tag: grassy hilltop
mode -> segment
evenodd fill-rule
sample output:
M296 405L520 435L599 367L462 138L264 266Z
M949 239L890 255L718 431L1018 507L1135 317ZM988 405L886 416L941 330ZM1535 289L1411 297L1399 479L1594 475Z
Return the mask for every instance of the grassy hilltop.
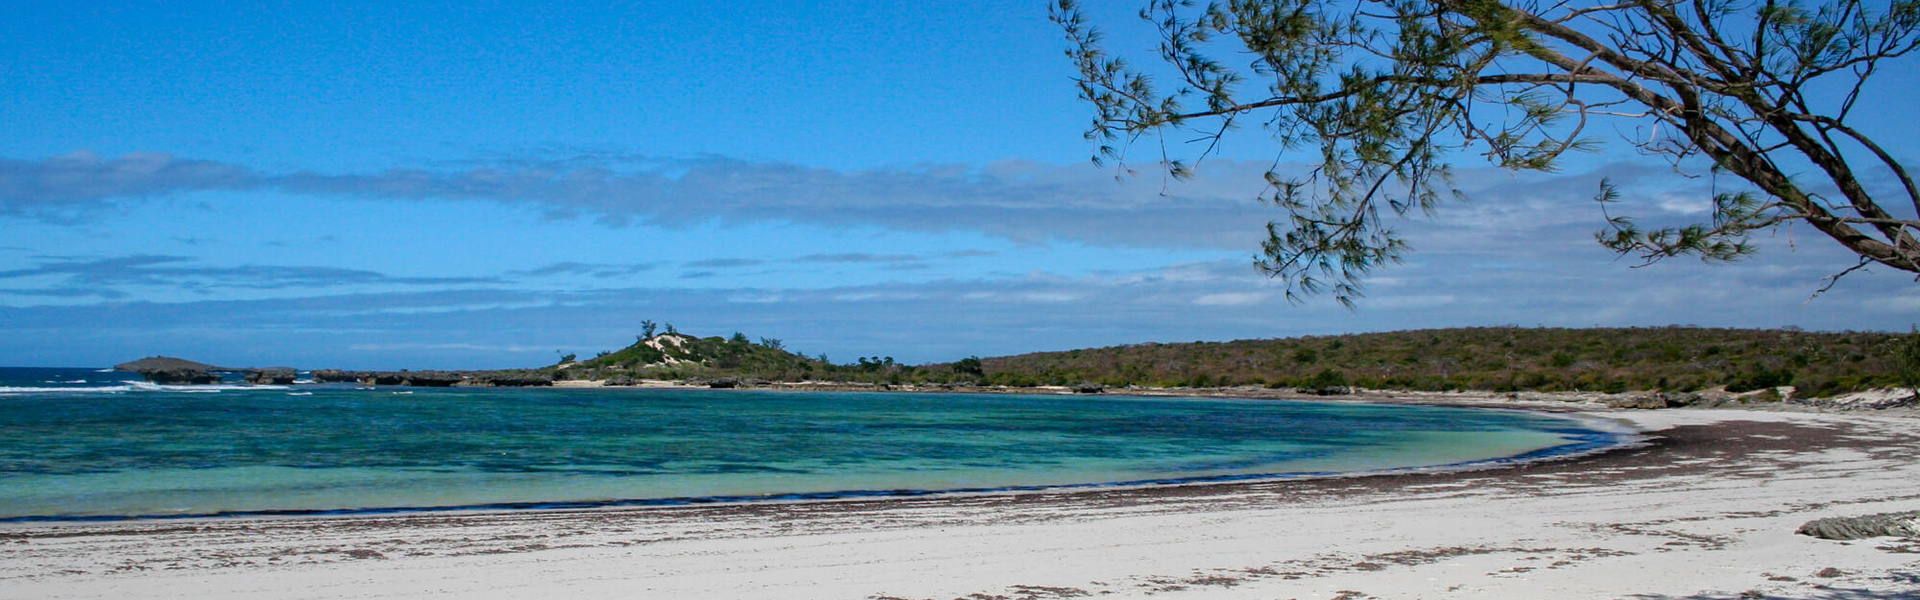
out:
M1020 387L1091 382L1107 386L1192 387L1260 386L1310 389L1345 386L1378 389L1516 391L1690 391L1722 387L1735 392L1787 385L1796 386L1802 396L1826 396L1868 388L1912 385L1902 377L1920 371L1920 336L1869 332L1818 332L1680 327L1581 329L1495 327L1443 329L1225 342L1156 343L978 359L914 366L875 356L842 365L789 352L775 339L752 342L744 335L701 338L672 332L641 339L625 349L553 367L556 378L609 380L738 378L774 381L820 380L900 384L969 383Z

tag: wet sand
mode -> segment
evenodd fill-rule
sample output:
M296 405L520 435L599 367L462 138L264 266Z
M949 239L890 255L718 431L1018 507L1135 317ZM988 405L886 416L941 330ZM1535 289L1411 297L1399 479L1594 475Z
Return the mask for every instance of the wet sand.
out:
M949 497L588 510L0 526L0 598L499 598L518 597L994 599L1053 598L1824 598L1858 600L1920 597L1920 541L1891 538L1838 542L1793 534L1798 525L1815 518L1920 509L1920 420L1911 416L1729 410L1621 411L1584 407L1580 414L1626 421L1654 436L1646 445L1582 458L1464 472Z

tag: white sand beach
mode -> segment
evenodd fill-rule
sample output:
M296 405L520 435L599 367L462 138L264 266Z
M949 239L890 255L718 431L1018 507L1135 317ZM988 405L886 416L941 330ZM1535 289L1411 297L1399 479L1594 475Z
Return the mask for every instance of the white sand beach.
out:
M1695 410L1627 411L1587 408L1586 415L1623 420L1657 437L1647 447L1581 459L1471 472L987 496L603 510L0 526L0 598L780 598L785 599L1284 598L1770 598L1866 600L1920 597L1920 540L1887 537L1843 542L1794 534L1813 518L1920 510L1920 417L1888 414Z

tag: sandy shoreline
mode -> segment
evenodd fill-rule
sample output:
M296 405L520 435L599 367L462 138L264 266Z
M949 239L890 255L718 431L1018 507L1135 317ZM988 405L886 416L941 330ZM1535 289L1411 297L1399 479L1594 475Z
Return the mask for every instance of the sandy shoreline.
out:
M1912 416L1728 410L1622 411L1583 407L1581 415L1623 420L1658 437L1646 448L1505 469L1338 479L934 498L568 511L0 526L0 598L196 598L637 597L648 598L1345 598L1920 598L1920 541L1891 538L1837 542L1793 534L1798 525L1816 518L1920 509L1920 420Z

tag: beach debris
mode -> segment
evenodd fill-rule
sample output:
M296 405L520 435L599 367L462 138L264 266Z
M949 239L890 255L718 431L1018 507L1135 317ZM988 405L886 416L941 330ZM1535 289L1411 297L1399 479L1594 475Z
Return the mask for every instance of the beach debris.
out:
M1788 403L1839 410L1882 410L1920 405L1920 391L1908 388L1884 388L1858 392L1827 398L1789 398Z
M1635 409L1662 409L1672 406L1665 394L1652 394L1648 395L1628 395L1615 397L1607 399L1606 405L1612 408Z
M1795 533L1830 540L1855 540L1887 536L1920 539L1920 510L1849 517L1834 517L1818 519L1803 524Z
M1626 394L1613 396L1606 399L1606 404L1613 408L1642 409L1654 409L1688 407L1711 407L1722 403L1715 399L1711 399L1699 393L1675 393L1659 392L1648 394Z

